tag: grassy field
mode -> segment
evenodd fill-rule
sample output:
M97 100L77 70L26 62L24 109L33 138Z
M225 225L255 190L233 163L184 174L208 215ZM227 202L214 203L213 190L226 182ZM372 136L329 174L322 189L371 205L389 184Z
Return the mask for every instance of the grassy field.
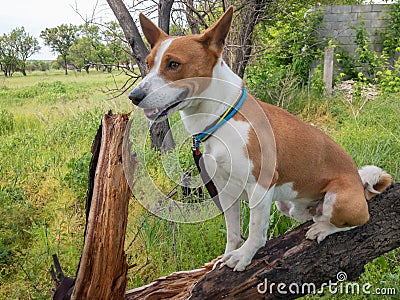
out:
M100 73L72 73L66 76L61 73L53 71L49 73L33 73L25 77L0 78L0 213L3 217L0 226L0 253L1 277L0 299L46 299L52 286L47 269L51 266L51 254L58 253L67 274L73 275L77 264L82 243L83 218L87 167L91 157L90 150L92 140L100 123L102 114L111 109L115 112L128 111L132 108L126 99L107 100L111 97L105 94L103 90L115 88L114 79L122 83L126 78Z
M112 100L104 91L126 81L125 75L98 73L72 73L65 77L62 72L52 71L48 73L34 73L24 77L16 75L11 78L0 78L0 214L2 218L0 225L0 299L48 299L53 286L48 270L52 263L51 254L58 254L66 275L74 277L83 241L85 196L91 144L103 114L111 109L115 112L129 112L132 107L125 95ZM137 200L131 199L126 248L129 264L134 265L129 271L129 288L147 283L154 278L179 270L195 268L223 253L225 244L225 225L221 216L199 224L176 224L158 218L143 210ZM351 154L358 165L375 164L384 168L392 174L396 180L400 180L400 95L381 95L377 100L366 103L358 117L352 114L362 105L361 101L346 102L340 97L310 100L309 96L303 96L289 109L300 117L314 124L329 134ZM400 280L400 255L397 249L367 265L366 272L362 275L361 282L369 282L375 287L398 287ZM275 236L295 226L293 222L280 216L274 209L269 234ZM244 206L242 213L244 217L243 232L247 234L248 209ZM155 172L155 181L163 182L163 174ZM364 299L363 296L347 296L348 299ZM154 159L154 171L160 163Z

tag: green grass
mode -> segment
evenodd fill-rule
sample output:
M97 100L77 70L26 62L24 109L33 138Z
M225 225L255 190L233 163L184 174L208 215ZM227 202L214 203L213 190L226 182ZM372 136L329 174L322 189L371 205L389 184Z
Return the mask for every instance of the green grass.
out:
M351 105L357 106L357 99L351 104L341 98L317 99L314 104L308 105L301 111L300 116L310 121L310 111L312 121L325 131L350 154L359 167L372 164L382 167L392 175L395 182L399 182L400 178L400 94L387 94L367 103L363 108L359 116L355 117L352 113ZM370 284L370 294L340 294L332 295L327 288L322 299L350 299L354 300L371 299L377 299L374 289L391 288L396 288L395 295L380 295L379 299L397 299L400 292L399 284L400 280L400 250L396 249L366 265L364 273L360 276L359 285ZM320 299L316 296L307 296L306 299Z
M101 120L102 114L111 109L115 112L128 111L132 108L125 99L110 100L101 90L114 87L114 79L122 83L125 79L121 76L99 73L87 74L77 73L66 76L58 72L52 72L45 74L37 72L24 77L0 78L0 213L3 217L0 227L0 299L47 299L52 286L48 271L51 264L51 254L58 253L67 274L73 275L79 259L82 243L84 224L84 210L87 168L90 158L91 143Z
M51 254L58 254L66 275L74 277L83 241L85 198L91 144L103 114L111 109L115 112L127 112L133 109L124 95L112 101L103 91L125 81L126 77L95 72L89 73L72 73L66 76L56 70L45 73L36 72L25 77L0 78L0 214L2 218L0 225L0 299L49 299L49 292L53 287L48 270L52 263ZM158 277L179 270L196 268L223 253L225 245L225 225L222 215L198 224L179 224L160 219L144 210L137 199L148 196L152 183L138 178L129 209L129 217L125 248L130 268L128 288L143 285ZM350 104L339 98L326 99L304 95L291 102L290 110L305 120L314 124L329 134L351 154L358 165L373 164L381 166L393 175L396 180L400 180L399 165L400 142L399 95L387 95L367 104L356 119L352 114ZM388 287L398 285L400 270L399 254L397 249L367 265L360 281ZM157 186L168 191L174 186L162 171L162 163L156 154L145 148L147 125L139 119L134 125L140 143L134 143L140 160L148 159L147 165ZM273 237L293 228L297 224L272 209L269 237ZM248 207L242 204L243 235L248 235ZM192 160L186 146L176 152L188 154L180 160L183 165L188 165Z

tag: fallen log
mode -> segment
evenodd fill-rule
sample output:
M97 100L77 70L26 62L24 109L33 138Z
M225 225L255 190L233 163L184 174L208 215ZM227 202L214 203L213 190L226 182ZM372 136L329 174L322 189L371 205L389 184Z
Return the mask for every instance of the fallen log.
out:
M314 241L306 240L305 234L311 222L306 223L283 235L269 241L256 254L251 264L242 272L234 272L227 267L211 269L215 261L197 270L179 272L157 279L148 285L127 291L125 299L145 299L149 300L158 299L202 299L274 299L278 298L293 299L314 291L309 289L311 283L318 289L324 284L337 282L339 274L350 280L356 280L364 270L364 265L383 254L400 246L400 183L393 185L381 194L369 201L370 220L367 224L349 231L335 234L328 237L319 244ZM295 287L292 291L287 290L289 286Z

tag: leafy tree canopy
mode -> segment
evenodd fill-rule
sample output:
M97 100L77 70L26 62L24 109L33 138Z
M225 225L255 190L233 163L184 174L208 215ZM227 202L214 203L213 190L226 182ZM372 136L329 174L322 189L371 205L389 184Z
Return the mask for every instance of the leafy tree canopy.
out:
M27 59L40 50L39 43L37 39L26 32L24 27L17 27L8 34L4 34L0 38L0 64L1 68L6 76L10 76L14 71L19 70L26 76L26 63Z
M67 57L70 51L71 46L72 46L74 41L77 39L78 35L79 28L74 25L63 24L53 28L47 28L41 32L40 37L44 40L45 44L51 48L54 53L59 53L62 57L64 62L65 72L67 75Z

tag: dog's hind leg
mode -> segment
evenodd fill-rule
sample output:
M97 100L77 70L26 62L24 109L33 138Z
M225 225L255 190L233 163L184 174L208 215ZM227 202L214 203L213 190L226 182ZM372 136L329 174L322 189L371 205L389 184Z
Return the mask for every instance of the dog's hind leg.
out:
M250 213L249 236L245 243L240 248L225 254L221 261L231 268L235 271L243 271L250 263L257 250L265 244L266 238L266 233L268 228L270 212L270 209L274 192L274 188L269 189L268 191L256 183L255 186L249 191L248 195L250 195L249 200Z
M314 217L313 219L315 223L311 225L306 235L307 238L319 242L325 239L327 236L337 232L349 230L357 226L363 225L365 223L369 220L368 206L365 198L362 184L357 182L352 184L342 181L335 184L331 184L330 191L326 193L323 201L322 214Z
M292 205L291 204L289 201L276 201L275 203L277 208L282 214L287 216L290 217L290 212L289 214Z

